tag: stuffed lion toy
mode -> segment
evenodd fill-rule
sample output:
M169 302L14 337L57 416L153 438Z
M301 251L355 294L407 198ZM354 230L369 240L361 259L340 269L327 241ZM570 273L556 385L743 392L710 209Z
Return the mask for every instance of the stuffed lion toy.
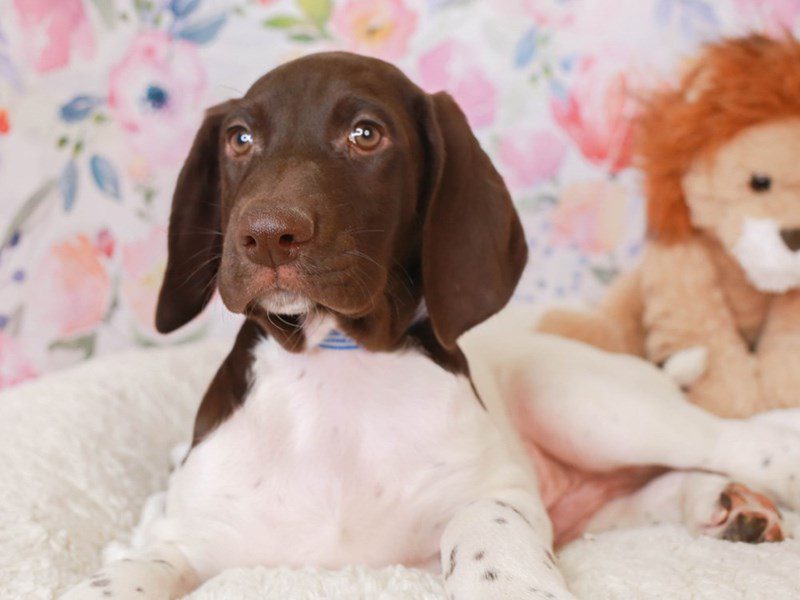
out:
M800 43L793 38L775 39L754 35L708 45L677 88L658 91L647 100L637 124L637 156L643 173L647 205L648 240L640 266L614 283L602 305L591 314L557 310L544 315L539 330L571 337L611 350L640 355L666 368L683 384L693 402L721 416L741 417L771 408L800 405Z

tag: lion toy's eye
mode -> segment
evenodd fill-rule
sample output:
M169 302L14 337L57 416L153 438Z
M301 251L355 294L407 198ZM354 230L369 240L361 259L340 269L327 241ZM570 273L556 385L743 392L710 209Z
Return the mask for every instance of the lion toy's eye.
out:
M753 191L761 193L766 192L770 190L772 185L772 181L771 177L765 174L761 173L754 173L751 177L749 183L750 187Z
M383 137L379 127L373 123L363 121L356 124L348 135L348 140L350 144L364 151L371 151L378 147Z
M246 154L251 149L253 142L253 134L244 127L236 127L229 132L228 137L228 146L235 155L240 156Z

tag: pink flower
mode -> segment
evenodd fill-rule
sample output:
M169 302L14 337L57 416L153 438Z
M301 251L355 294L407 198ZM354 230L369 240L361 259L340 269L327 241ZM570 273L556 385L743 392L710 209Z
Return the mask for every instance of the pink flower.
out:
M566 153L566 145L559 137L550 131L543 130L517 131L504 136L501 140L498 152L501 170L507 183L513 188L526 188L533 187L544 181L552 179L558 174Z
M556 121L578 146L586 159L595 164L606 166L613 174L630 165L632 150L631 122L635 105L628 78L622 67L611 63L604 65L594 57L586 57L578 65L576 81L563 97L555 96L551 101L551 109Z
M124 245L122 252L122 267L123 271L122 290L123 297L139 323L149 330L154 330L154 322L157 299L166 263L166 231L164 227L159 226L152 229L147 236L137 241Z
M779 36L786 30L792 31L800 15L800 0L734 0L736 8L742 15L742 20L752 27L754 19L758 19L768 32Z
M162 167L176 164L185 157L194 135L202 110L203 93L206 85L205 73L194 43L183 40L173 40L165 33L158 31L146 31L137 35L123 60L110 71L109 105L114 116L130 136L134 149L144 155L151 164Z
M94 56L94 41L92 32L81 0L14 0L14 5L19 16L19 22L23 35L23 47L28 60L37 72L45 72L65 67L69 63L72 51L76 50L85 60Z
M347 48L352 51L375 56L387 60L397 60L405 54L409 38L415 30L418 14L407 8L403 0L347 0L337 3L331 21L332 26L344 40Z
M620 242L625 231L628 196L626 190L620 185L607 180L600 180L570 185L563 189L557 206L552 214L553 232L553 243L559 245L576 244L584 254L607 252L615 248Z
M86 234L80 234L73 238L53 245L35 276L34 292L31 296L34 315L31 320L42 324L44 328L56 330L59 336L67 336L91 330L102 320L110 303L111 289L110 277L102 260L103 254Z
M477 128L491 124L494 120L497 107L497 93L495 87L475 58L474 50L463 43L453 40L447 40L421 56L419 63L419 69L422 87L431 92L445 90L452 94L466 114L471 125Z
M543 27L558 28L565 28L573 25L576 19L576 7L568 2L563 2L563 0L522 0L522 5L524 9L533 19L536 24Z
M109 230L105 228L98 232L95 242L96 248L104 255L109 258L113 255L115 246L115 240Z
M18 343L10 336L0 330L0 389L11 386L26 380L37 376L37 372L25 357Z

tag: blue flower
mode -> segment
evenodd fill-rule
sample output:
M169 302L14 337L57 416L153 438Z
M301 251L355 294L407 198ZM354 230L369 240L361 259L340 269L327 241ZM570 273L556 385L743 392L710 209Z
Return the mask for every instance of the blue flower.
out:
M162 109L168 102L169 96L166 90L158 85L152 84L146 88L144 102L151 108L157 110Z

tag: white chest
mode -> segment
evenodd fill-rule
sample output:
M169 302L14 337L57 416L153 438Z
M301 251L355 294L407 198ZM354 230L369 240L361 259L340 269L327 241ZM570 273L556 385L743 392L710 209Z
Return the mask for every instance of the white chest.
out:
M162 534L186 541L186 555L203 576L228 566L256 564L316 565L334 567L349 564L424 564L437 559L439 534L456 509L482 492L496 467L506 460L502 442L486 413L475 398L467 378L449 373L418 352L371 353L360 350L316 350L302 354L290 354L268 339L254 348L253 385L244 405L191 452L185 464L172 476Z

